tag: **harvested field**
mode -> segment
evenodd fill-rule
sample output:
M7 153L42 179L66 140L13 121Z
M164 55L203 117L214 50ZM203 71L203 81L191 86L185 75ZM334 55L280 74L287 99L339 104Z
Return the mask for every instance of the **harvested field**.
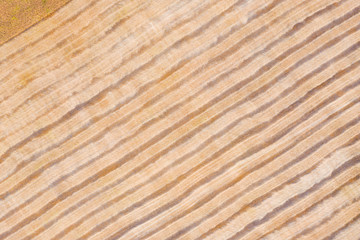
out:
M262 239L321 239L360 240L360 1L354 0L112 0L13 1L5 0L0 3L0 239L18 240L93 239Z

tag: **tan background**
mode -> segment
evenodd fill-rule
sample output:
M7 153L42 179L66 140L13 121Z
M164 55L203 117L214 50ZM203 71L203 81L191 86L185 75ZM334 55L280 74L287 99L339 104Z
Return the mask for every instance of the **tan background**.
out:
M4 43L4 42L20 33L45 17L49 17L53 12L64 5L71 0L0 0L0 44Z

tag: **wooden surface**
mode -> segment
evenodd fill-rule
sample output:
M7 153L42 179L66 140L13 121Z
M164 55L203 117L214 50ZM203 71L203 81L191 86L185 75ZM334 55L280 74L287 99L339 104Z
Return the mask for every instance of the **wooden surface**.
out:
M53 14L0 45L0 239L234 239L323 239L360 240L360 10L359 0L72 0Z

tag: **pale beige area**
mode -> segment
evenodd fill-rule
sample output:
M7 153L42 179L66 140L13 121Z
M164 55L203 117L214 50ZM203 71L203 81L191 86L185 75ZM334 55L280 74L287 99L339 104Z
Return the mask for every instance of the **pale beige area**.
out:
M360 4L357 0L254 0L250 1L222 0L73 0L52 15L0 46L0 239L275 239L358 239L360 226Z

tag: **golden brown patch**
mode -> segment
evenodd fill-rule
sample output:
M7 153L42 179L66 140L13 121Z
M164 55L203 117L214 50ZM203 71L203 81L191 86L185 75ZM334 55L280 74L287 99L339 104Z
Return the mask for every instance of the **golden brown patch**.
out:
M33 76L33 72L27 71L23 73L22 73L19 78L20 81L19 82L21 86L25 86L30 82L32 81L34 77Z
M22 32L26 29L38 22L42 19L52 14L56 10L70 1L71 0L2 0L0 3L0 45L6 41Z

